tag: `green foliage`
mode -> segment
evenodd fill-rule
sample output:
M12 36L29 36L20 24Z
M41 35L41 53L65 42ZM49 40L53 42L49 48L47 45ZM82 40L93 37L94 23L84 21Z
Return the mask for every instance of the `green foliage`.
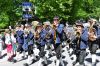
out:
M52 19L54 16L58 16L66 20L70 17L69 16L71 8L72 0L44 0L38 1L40 0L36 0L32 2L36 4L35 7L36 5L36 15L38 15L41 19L45 19L43 18L47 19L52 20Z
M16 0L18 1L14 0L7 0L3 1L5 0L0 0L0 28L6 28L10 25L14 25L16 20L17 22L18 20L21 16L22 15L22 11L20 10L22 10L20 6L19 5L21 4L22 0Z
M9 18L7 14L3 12L3 13L0 14L0 28L5 28L9 23L8 24Z
M43 21L48 20L52 21L52 20L54 16L58 16L64 20L68 21L66 20L68 20L70 24L72 24L76 21L75 20L83 18L83 19L87 19L86 18L91 16L100 18L100 0L28 0L26 1L32 2L35 9L35 15L36 15ZM20 19L22 15L22 12L21 3L26 0L7 0L3 1L5 0L0 0L0 28L5 28L9 25L13 25Z

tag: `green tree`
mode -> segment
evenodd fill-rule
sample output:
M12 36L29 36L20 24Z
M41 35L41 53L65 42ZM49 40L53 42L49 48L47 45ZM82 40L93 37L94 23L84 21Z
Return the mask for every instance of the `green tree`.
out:
M7 0L3 1L5 0L0 0L0 28L5 28L11 24L11 25L15 25L15 24L22 16L22 9L21 4L23 1L27 1L32 2L35 10L35 13L34 14L39 17L42 21L48 20L52 21L52 20L54 16L58 16L64 20L66 21L68 20L70 24L72 24L78 19L82 19L80 18L86 19L88 17L96 17L100 18L100 0Z
M16 21L20 18L22 13L21 12L21 7L19 5L21 4L22 0L16 0L18 1L14 0L7 0L3 1L5 0L0 0L0 17L1 15L0 20L0 28L7 28L7 26L12 25L16 24L15 23L15 21Z
M31 3L32 1L35 6L35 11L36 9L35 14L42 19L44 19L47 20L45 19L53 20L51 19L55 16L58 16L64 19L65 20L67 20L69 17L70 12L71 8L72 0L31 0ZM43 20L43 21L44 21L44 20Z

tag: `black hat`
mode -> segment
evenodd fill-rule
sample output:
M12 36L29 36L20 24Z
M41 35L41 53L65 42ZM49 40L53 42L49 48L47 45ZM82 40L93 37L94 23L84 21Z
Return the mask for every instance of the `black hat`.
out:
M77 21L76 22L76 26L79 26L84 27L82 22L79 20Z
M56 16L52 19L60 19L58 18L60 17Z

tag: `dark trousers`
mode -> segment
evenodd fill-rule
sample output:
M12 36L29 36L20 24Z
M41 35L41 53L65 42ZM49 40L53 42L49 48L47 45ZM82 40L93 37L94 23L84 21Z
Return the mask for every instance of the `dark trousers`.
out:
M28 55L34 54L33 53L33 44L29 45L28 46Z
M98 44L97 43L89 42L89 49L91 53L91 54L95 54L97 49L98 49Z
M22 53L24 51L22 47L24 45L22 44L18 44L17 51L17 52Z
M61 55L61 45L59 44L55 44L54 48L55 48L56 55L57 59L60 59Z
M47 53L44 51L45 45L43 46L39 45L39 51L40 51L39 55L42 59L45 55Z
M80 62L78 63L82 65L83 63L84 65L84 60L86 55L86 51L87 50L83 49L79 51L78 51L76 55L76 62Z
M99 37L98 41L99 49L100 47L100 39Z

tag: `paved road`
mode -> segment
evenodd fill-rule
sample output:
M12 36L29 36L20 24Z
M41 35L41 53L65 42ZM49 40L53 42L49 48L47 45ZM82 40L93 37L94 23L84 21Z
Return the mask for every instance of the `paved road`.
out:
M8 62L7 60L7 56L6 56L2 59L0 59L0 66L23 66L24 63L28 61L27 60L23 60L16 63ZM68 50L67 52L66 47L64 47L63 50L66 50L61 54L64 54L62 55L66 57L62 59L67 62L63 62L65 63L65 66L72 66L72 62L74 61L76 57L74 55L71 57L74 57L74 60L69 59L71 58L69 55ZM91 54L88 54L88 55L85 60L85 62L86 66L91 66ZM55 66L54 60L57 58L54 56L48 59L48 61L49 65L47 66ZM96 66L100 66L100 49L98 50L97 51L97 61L98 61L96 65ZM37 66L39 61L38 61L33 64L29 66ZM35 54L37 55L39 51L37 50L39 49L34 49ZM6 52L6 50L3 50L3 54L7 53ZM45 56L48 56L48 52L47 50L47 55ZM76 66L79 64L77 62Z

